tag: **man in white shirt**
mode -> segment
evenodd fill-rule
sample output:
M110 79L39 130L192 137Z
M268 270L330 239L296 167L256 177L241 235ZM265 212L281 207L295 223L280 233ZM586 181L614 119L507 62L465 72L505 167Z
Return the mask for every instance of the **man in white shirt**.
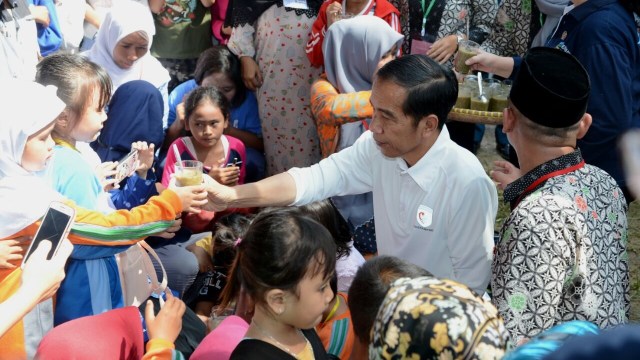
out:
M256 183L229 188L209 180L209 207L218 210L230 207L274 206L301 205L333 196L373 192L376 235L380 254L393 255L420 266L440 277L453 279L468 285L480 294L484 293L489 281L493 247L494 222L497 209L497 193L494 185L475 156L451 141L444 123L457 98L457 81L452 71L421 55L408 55L390 62L379 70L373 85L370 101L375 111L369 131L362 135L354 145L335 154L308 168L294 168Z

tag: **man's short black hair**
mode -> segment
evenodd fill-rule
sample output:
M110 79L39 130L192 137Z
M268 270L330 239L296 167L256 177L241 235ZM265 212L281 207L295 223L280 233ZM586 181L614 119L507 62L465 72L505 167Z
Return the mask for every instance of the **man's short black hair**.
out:
M426 55L406 55L389 62L380 69L377 74L377 80L391 81L404 88L407 92L406 100L402 105L403 112L414 119L415 127L423 117L433 114L438 117L438 128L442 129L451 110L456 102L458 90L458 83L453 71L441 65Z

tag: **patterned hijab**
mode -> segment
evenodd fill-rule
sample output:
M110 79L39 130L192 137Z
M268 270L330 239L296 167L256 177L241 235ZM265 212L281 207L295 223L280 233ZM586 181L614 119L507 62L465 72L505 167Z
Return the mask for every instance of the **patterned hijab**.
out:
M477 295L467 287L454 281L432 277L420 277L418 278L402 278L395 281L388 292L378 312L372 331L372 341L369 351L370 358L391 359L417 358L424 359L501 359L507 347L508 333L495 307Z

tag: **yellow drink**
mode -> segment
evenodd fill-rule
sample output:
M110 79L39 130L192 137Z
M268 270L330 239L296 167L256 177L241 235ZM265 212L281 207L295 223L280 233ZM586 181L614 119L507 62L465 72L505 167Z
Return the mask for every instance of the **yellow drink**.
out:
M175 174L176 180L179 186L189 186L198 185L202 184L203 180L203 175L201 170L195 169L191 169L187 168L180 171L178 170Z

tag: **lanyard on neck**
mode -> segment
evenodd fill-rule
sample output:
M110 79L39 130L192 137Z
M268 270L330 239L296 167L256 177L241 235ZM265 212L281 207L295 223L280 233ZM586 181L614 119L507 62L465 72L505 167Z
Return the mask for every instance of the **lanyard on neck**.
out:
M421 0L421 5L424 16L423 14L422 24L421 35L423 38L425 35L425 27L427 19L434 5L436 0L431 0L427 9L425 11L425 4L426 6L425 0Z

